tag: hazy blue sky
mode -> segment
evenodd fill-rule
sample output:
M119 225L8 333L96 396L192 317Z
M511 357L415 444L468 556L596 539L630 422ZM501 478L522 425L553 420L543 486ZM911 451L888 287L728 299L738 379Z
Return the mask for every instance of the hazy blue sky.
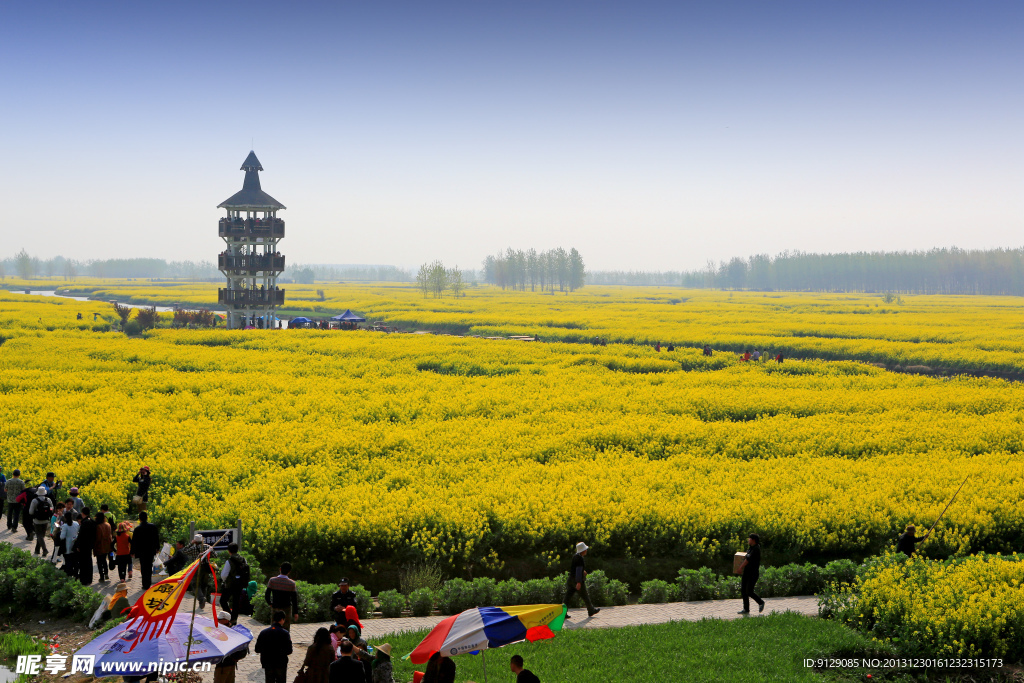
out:
M188 3L18 2L0 3L0 191L4 256L23 247L40 256L214 258L223 245L216 236L217 204L241 188L240 166L254 137L264 189L288 206L282 251L295 262L417 264L435 258L470 268L502 247L577 247L591 268L688 269L715 260L761 252L1013 246L1024 245L1024 9L1022 2L663 2Z

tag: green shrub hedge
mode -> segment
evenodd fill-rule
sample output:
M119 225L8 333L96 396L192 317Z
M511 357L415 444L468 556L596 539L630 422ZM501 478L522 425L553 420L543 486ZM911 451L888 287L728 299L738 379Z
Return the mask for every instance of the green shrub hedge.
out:
M99 606L102 600L101 596L90 588L82 585L78 580L57 569L54 564L8 544L0 544L0 604L9 604L25 610L39 610L60 617L70 618L79 621L88 621Z

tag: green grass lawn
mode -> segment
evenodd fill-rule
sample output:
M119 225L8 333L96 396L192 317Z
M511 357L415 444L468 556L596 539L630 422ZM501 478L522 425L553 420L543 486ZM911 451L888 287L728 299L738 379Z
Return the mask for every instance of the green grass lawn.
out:
M488 681L511 683L515 680L507 665L513 653L524 657L527 666L545 683L583 683L604 682L629 683L675 681L745 683L856 680L864 680L863 672L846 676L823 676L804 666L804 658L866 656L873 651L871 641L840 624L790 613L732 621L712 620L610 629L565 630L551 640L486 651ZM390 637L393 648L396 681L411 682L413 670L424 670L400 659L417 645L427 632ZM457 681L484 682L482 657L469 655L454 658L458 668Z

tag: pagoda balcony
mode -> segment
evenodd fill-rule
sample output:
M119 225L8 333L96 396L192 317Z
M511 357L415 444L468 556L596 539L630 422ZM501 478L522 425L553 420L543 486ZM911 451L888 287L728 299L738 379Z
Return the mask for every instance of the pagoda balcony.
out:
M220 218L218 226L219 236L226 238L247 238L251 237L280 238L285 237L285 224L283 219L273 218L254 219L250 218L245 219L239 218Z
M221 271L246 271L251 273L260 272L282 272L285 268L285 256L281 254L232 255L228 254L221 254L218 258L218 266Z
M246 307L273 306L283 305L286 291L282 289L218 289L218 303L227 306L233 306L237 308Z

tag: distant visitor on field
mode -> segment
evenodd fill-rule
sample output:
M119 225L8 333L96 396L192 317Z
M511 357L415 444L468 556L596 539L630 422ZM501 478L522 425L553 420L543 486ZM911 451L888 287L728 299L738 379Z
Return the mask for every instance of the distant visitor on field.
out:
M914 553L916 544L924 541L928 538L928 534L921 538L916 538L916 527L913 525L908 525L904 533L899 536L897 543L897 552L901 552L910 558Z
M567 606L573 594L578 593L586 605L589 618L594 616L601 610L593 606L588 594L585 581L587 573L585 567L585 557L589 549L585 542L579 542L576 547L576 552L573 557L567 578L567 589L564 602Z
M148 493L151 483L150 468L144 465L135 476L132 481L137 484L137 489L135 495L131 501L139 511L145 510L148 502Z
M741 594L744 608L738 614L745 615L750 613L749 600L753 599L759 606L759 612L763 612L766 603L754 592L754 588L759 578L759 571L761 559L761 548L758 534L752 532L747 539L749 548L745 559L740 567L741 575Z

